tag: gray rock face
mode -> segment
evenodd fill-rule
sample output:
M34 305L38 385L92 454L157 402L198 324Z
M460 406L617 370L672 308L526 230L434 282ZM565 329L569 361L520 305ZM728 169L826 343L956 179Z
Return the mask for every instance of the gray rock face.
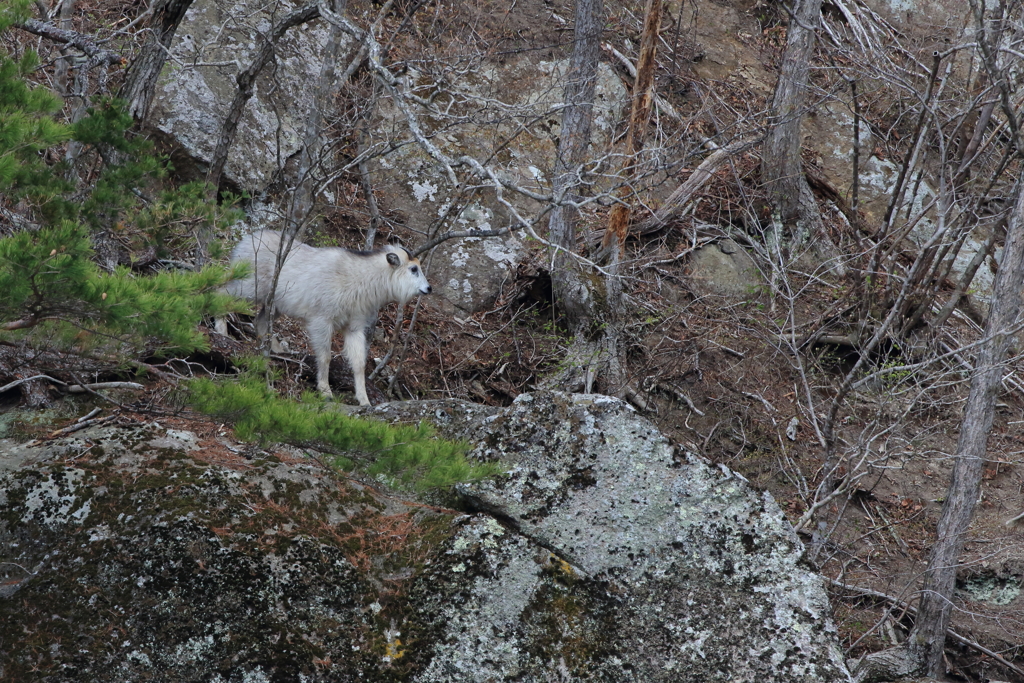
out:
M508 411L485 418L476 450L483 457L499 456L513 467L509 476L461 488L468 505L492 516L475 518L455 535L414 601L433 646L433 656L416 681L548 680L554 674L567 681L847 681L821 579L802 563L802 546L770 495L752 491L741 478L724 468L714 468L693 454L678 452L653 426L620 401L603 396L546 394L522 395Z
M275 0L269 3L241 3L230 0L197 0L189 9L176 34L169 59L161 75L149 117L151 124L181 146L203 173L213 154L222 124L237 89L235 76L248 67L259 45L259 36L268 33L275 22L299 6L287 0ZM267 67L257 80L252 98L247 105L225 167L225 177L243 189L256 195L268 185L287 160L301 148L302 123L312 102L312 94L318 80L322 52L327 41L327 31L319 21L291 29L278 44L275 64Z
M445 86L445 96L457 101L458 116L439 120L419 108L420 125L442 151L455 158L467 153L487 162L500 177L533 192L548 192L560 129L566 60L549 61L523 57L495 63L483 61L478 68L462 75L454 86ZM396 149L373 164L375 184L388 206L403 213L406 224L421 230L448 215L440 230L501 229L516 223L491 192L480 193L467 204L439 166L416 144L396 145ZM496 238L472 238L449 242L436 249L428 268L439 294L456 307L470 313L491 307L504 281L522 258L524 232ZM606 154L628 98L624 85L608 64L600 64L596 88L591 153L595 159ZM393 138L406 138L404 115L395 106L382 102L380 131L394 131ZM533 218L540 204L511 190L503 195L524 217ZM406 76L416 83L417 74Z
M35 669L52 681L423 681L847 681L820 578L801 563L801 546L770 496L753 492L737 475L679 451L623 402L605 397L542 393L522 396L509 410L448 401L395 404L356 411L386 420L432 420L446 436L468 439L477 457L499 457L511 471L495 480L459 487L468 514L400 500L307 464L296 450L232 458L228 441L158 427L96 428L36 448L8 438L0 454L0 676L19 681Z

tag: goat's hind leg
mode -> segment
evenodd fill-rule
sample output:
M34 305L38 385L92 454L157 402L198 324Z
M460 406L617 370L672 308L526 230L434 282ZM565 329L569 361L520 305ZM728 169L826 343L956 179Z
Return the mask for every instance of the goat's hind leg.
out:
M352 369L355 391L355 396L358 402L362 406L370 405L365 386L365 370L367 350L365 329L361 327L357 329L350 329L346 332L344 350L347 361Z
M329 373L332 349L333 325L331 320L319 319L309 321L306 327L310 342L317 361L317 389L326 399L333 396L329 383Z

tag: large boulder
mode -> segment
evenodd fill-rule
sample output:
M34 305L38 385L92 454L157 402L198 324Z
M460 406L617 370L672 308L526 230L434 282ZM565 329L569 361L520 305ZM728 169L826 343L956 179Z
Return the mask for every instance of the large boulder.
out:
M187 12L176 33L168 59L159 80L148 122L181 149L175 153L176 165L181 172L205 173L211 160L231 102L237 90L236 75L249 66L263 38L277 21L300 5L290 0L275 0L269 3L239 2L232 0L196 0ZM328 33L323 22L319 20L290 29L275 47L274 63L263 70L256 81L253 94L246 107L224 169L224 177L242 190L256 196L271 183L289 158L301 149L304 122L312 104Z
M477 458L501 458L510 471L497 479L459 487L462 511L410 501L325 470L294 449L244 447L206 429L204 436L154 425L95 427L39 444L11 437L0 445L0 679L21 681L38 674L50 681L472 681L847 681L821 580L803 560L800 543L769 494L753 491L739 476L674 446L626 404L608 397L541 393L522 396L507 410L452 401L394 404L356 411L384 420L434 421L446 436L468 439Z
M568 59L549 60L524 56L497 62L486 61L461 76L458 82L447 87L438 100L451 103L451 116L442 118L407 103L432 143L454 159L467 154L487 163L502 180L542 195L549 192L561 123L561 110ZM489 191L468 195L463 188L452 187L445 171L417 144L397 144L407 138L405 113L388 101L383 99L377 135L394 137L392 151L373 162L374 185L390 209L400 212L406 224L419 230L433 228L436 232L501 229L517 225L512 213ZM493 305L503 283L523 258L525 233L518 230L501 237L452 240L437 248L428 265L439 294L454 306L466 312L486 310ZM611 152L613 136L629 97L619 77L607 63L599 64L590 153L594 160ZM535 218L542 205L532 199L509 189L503 196L524 218ZM426 77L413 70L404 77L412 84L421 84Z
M535 192L547 193L558 139L567 59L520 58L484 60L453 83L437 85L453 103L449 117L438 117L412 103L407 103L425 134L441 149L452 156L470 154L486 162L504 178ZM176 168L186 174L202 175L207 169L236 88L235 74L249 65L261 39L275 22L297 6L292 0L276 0L268 5L236 3L231 0L196 0L179 28L159 83L148 122L172 143ZM287 163L301 148L305 119L311 106L328 32L320 20L291 29L275 48L276 62L260 75L229 153L224 178L257 198L290 168ZM493 230L516 224L507 208L492 193L464 194L465 188L452 188L440 166L412 138L403 112L386 97L381 99L378 122L373 126L373 142L392 150L370 164L375 187L384 209L414 231ZM451 308L471 313L492 307L504 283L525 255L523 231L498 237L464 239L441 244L427 266L438 291ZM592 153L597 157L607 153L628 97L621 80L607 64L600 65L595 101ZM540 204L509 190L505 196L524 216L535 217ZM429 82L429 76L410 68L402 77L414 88ZM264 217L252 216L254 223L266 222ZM260 213L253 204L250 214Z
M218 441L155 426L91 430L40 447L5 440L0 446L0 463L18 466L0 485L0 643L0 679L64 681L236 681L297 680L308 673L311 680L336 680L326 674L313 676L321 659L342 661L352 670L372 670L380 658L371 650L374 590L357 566L368 523L409 510L389 509L357 487L341 486L311 465L264 455L251 461L236 457Z
M468 508L484 513L461 528L429 567L412 598L416 611L406 628L416 641L434 643L416 682L546 680L557 671L565 681L836 681L848 679L821 579L803 559L803 547L770 494L752 490L739 475L674 446L625 402L603 396L540 393L521 395L511 408L486 417L468 432L479 457L498 457L513 468L507 476L459 488Z

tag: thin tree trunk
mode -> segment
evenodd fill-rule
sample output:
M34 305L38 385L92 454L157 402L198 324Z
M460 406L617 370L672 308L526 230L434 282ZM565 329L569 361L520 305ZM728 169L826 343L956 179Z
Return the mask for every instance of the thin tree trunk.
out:
M1012 332L1020 310L1020 292L1024 275L1024 192L1018 184L1016 203L1008 230L1003 257L997 275L985 332L985 340L979 348L959 437L953 474L937 528L937 538L930 557L917 619L907 642L912 653L924 663L928 674L932 676L944 675L942 657L946 631L950 621L958 560L978 501L989 432L993 421L996 395L1002 381L1006 352L1013 338Z
M578 199L578 187L582 181L582 167L591 139L591 126L601 38L604 23L603 0L577 0L572 54L566 81L563 116L558 151L554 166L553 195L573 201ZM581 331L592 320L594 312L594 297L583 273L570 255L576 248L575 225L579 214L574 207L559 205L552 210L549 219L549 239L556 247L552 257L552 283L555 297L568 319L570 327L574 333Z
M207 176L207 182L215 188L219 185L229 151L246 105L253 95L256 80L259 74L273 56L276 44L288 29L316 18L320 16L318 5L312 4L300 8L287 15L274 25L268 34L259 36L259 47L252 57L249 67L239 73L236 77L237 89L220 132Z
M360 183L370 216L369 226L365 238L364 249L373 250L377 231L381 222L381 216L373 190L373 183L368 164L364 158L358 165L358 170L360 174ZM367 131L363 130L359 134L357 153L361 158L366 149Z
M815 33L818 26L822 0L794 0L787 33L787 43L771 107L771 129L764 143L762 158L762 176L773 210L777 211L784 224L791 225L803 217L800 211L809 209L807 201L810 192L802 173L801 150L801 123L804 112L810 63L814 53Z
M70 49L66 47L61 49L62 58L56 62L55 80L58 91L72 109L70 117L71 122L78 122L86 113L88 81L87 70L84 65L74 68L73 55ZM63 0L60 5L58 28L66 32L72 32L75 0ZM81 153L82 143L72 140L67 143L65 158L73 164ZM73 180L77 176L73 166L67 169L67 177ZM73 86L69 82L69 75L73 67Z
M661 18L661 0L647 0L641 45L633 91L631 113L627 134L622 176L625 182L635 176L638 156L643 149L652 108L654 88L654 74L656 63L656 50ZM623 201L612 207L604 240L605 247L615 244L620 252L628 232L630 213L631 190L625 184L618 193L618 198Z
M72 65L72 54L68 48L61 48L62 58L57 61L55 69L55 82L59 93L66 99L70 96L70 90L67 79L69 71ZM75 0L65 0L61 3L58 26L61 30L71 30L73 27L73 17L75 4Z
M139 55L133 61L118 95L128 103L128 110L137 121L145 120L151 106L158 78L166 61L168 53L177 29L194 0L162 0L155 10L152 18L149 23L150 34Z
M1024 278L1024 192L1018 184L1015 204L1008 229L1003 257L997 274L983 341L979 346L957 446L954 468L937 528L937 537L930 556L914 627L905 643L897 648L867 655L854 672L855 680L862 683L891 680L904 676L925 674L935 677L944 676L943 653L946 633L950 623L957 570L961 554L979 496L988 438L993 421L996 397L1003 376L1006 352L1013 338L1021 302L1020 292Z
M617 194L620 201L612 207L603 245L612 249L605 286L606 319L603 328L602 346L608 362L608 392L621 396L629 391L622 360L620 340L624 322L624 304L621 277L624 244L628 233L632 201L636 199L628 182L636 176L639 157L644 145L653 103L656 51L661 19L662 0L647 0L643 30L635 80L621 178L624 183Z

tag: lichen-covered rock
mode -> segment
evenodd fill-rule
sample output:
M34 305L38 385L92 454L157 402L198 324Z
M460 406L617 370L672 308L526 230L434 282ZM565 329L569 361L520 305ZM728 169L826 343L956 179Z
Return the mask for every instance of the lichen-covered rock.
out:
M675 448L652 425L621 401L607 397L542 393L520 396L511 408L466 422L454 408L406 406L413 419L440 411L449 423L448 431L470 438L479 457L498 458L512 466L509 476L459 488L468 506L482 512L447 541L446 550L415 586L410 599L416 610L406 627L425 666L412 680L427 681L848 681L821 578L803 561L803 547L770 494L753 491L738 475ZM374 412L395 416L404 407L388 407Z
M0 480L0 681L316 681L393 680L384 658L396 589L450 530L452 516L375 497L366 487L342 482L309 464L267 456L248 460L232 456L221 443L153 426L144 428L97 429L35 449L4 440L0 459L21 465ZM232 468L212 464L202 459L233 461Z
M454 158L468 154L485 161L501 178L535 193L548 193L560 131L564 81L569 61L519 57L483 62L460 76L457 83L443 86L454 104L451 119L440 119L414 108L423 129L440 149ZM389 208L402 212L406 224L421 230L445 217L439 231L495 230L517 225L512 215L490 192L477 194L471 201L463 201L464 188L453 188L442 168L417 144L394 144L394 149L373 163L374 184ZM470 313L492 307L503 283L523 258L525 232L516 231L501 237L460 239L442 244L430 258L430 274L438 293L454 306ZM591 152L595 160L609 153L616 126L629 99L622 82L608 64L599 65L596 87ZM404 114L385 99L382 103L380 131L397 131L395 138L406 138ZM525 218L535 217L540 204L509 189L503 195ZM425 77L412 71L404 77L421 85Z
M756 265L744 247L729 238L716 244L709 245L695 251L692 255L688 266L690 286L701 295L717 295L741 299L755 296L764 284Z
M822 174L831 184L842 192L849 192L852 180L853 124L852 103L832 102L819 106L816 116L808 116L804 125L804 144L813 149ZM880 225L885 217L900 174L900 167L891 160L862 152L859 173L859 209L867 225ZM981 251L996 222L993 215L982 220L971 222L972 228L957 252L950 269L950 279L957 283L963 278L974 258ZM928 179L917 179L906 188L904 200L909 204L911 213L917 216L933 201L937 194ZM986 307L991 295L995 277L993 260L988 259L975 271L969 292ZM940 227L933 210L924 214L907 236L917 247L923 247ZM862 124L859 129L861 150L871 150L875 142L871 128Z
M678 450L626 404L606 397L542 393L522 396L507 410L454 401L400 403L352 411L384 420L433 421L446 436L469 440L477 458L500 458L511 470L495 480L459 487L467 513L402 500L322 469L293 448L272 452L155 425L90 429L36 446L14 438L0 440L0 679L62 681L412 681L426 683L477 681L847 681L820 580L801 560L801 546L770 496L752 491L737 475Z
M277 21L299 6L290 0L274 0L268 3L241 3L224 0L197 0L188 10L170 49L171 54L161 75L149 117L150 124L177 144L196 167L196 173L204 173L213 155L230 104L237 90L236 74L248 67L262 39ZM321 20L291 28L275 47L275 61L256 80L253 96L245 108L234 145L230 148L224 174L240 188L255 195L267 187L289 158L301 148L305 120L319 76L321 58L328 34ZM180 171L187 165L177 162Z

